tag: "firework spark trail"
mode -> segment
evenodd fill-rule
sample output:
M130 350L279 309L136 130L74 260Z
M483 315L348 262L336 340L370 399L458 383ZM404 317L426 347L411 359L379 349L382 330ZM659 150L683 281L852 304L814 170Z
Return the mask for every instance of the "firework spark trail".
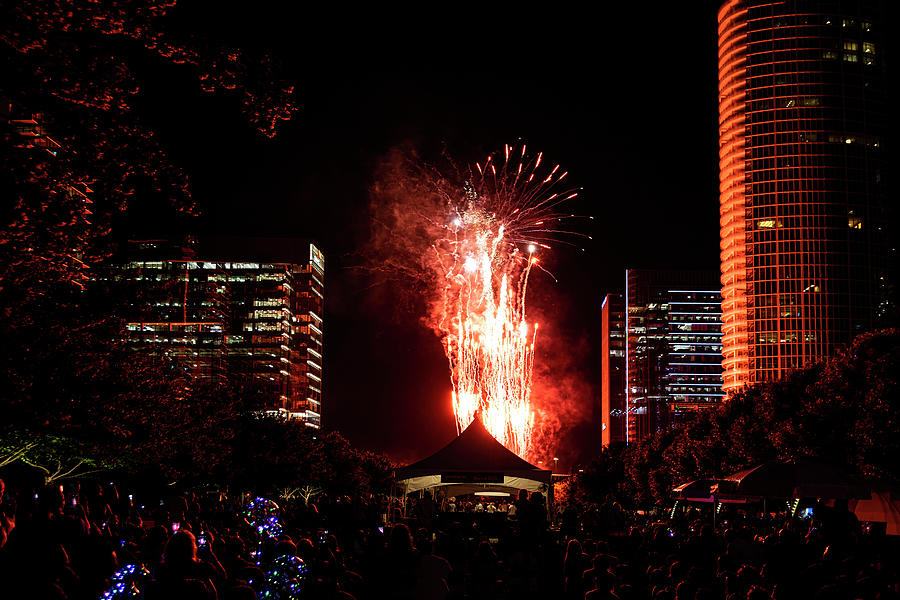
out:
M530 398L538 324L528 324L525 312L528 277L532 268L541 268L536 252L541 248L547 248L562 220L573 217L555 212L560 204L575 197L578 191L555 192L568 173L558 174L559 164L543 176L540 171L542 155L528 159L523 145L520 153L506 145L502 164L498 165L492 156L470 169L460 194L459 187L439 178L437 188L449 208L450 224L441 226L442 236L433 245L443 279L443 304L439 326L451 371L453 407L459 431L466 427L480 409L484 424L494 437L521 456L528 451L534 419Z

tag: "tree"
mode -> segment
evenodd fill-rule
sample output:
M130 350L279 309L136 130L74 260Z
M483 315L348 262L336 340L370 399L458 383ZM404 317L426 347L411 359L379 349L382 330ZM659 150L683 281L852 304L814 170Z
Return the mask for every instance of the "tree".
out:
M252 489L260 493L266 493L295 490L292 495L300 495L303 489L312 490L319 488L331 493L352 494L388 491L393 465L384 455L357 450L337 432L324 432L307 427L301 423L258 413L245 414L238 422L231 452L230 482L242 489Z
M0 187L7 201L0 226L0 329L4 342L1 353L7 376L0 386L0 439L10 442L6 460L23 460L54 445L46 440L66 440L85 461L74 471L61 464L59 473L77 474L87 464L153 464L170 476L202 476L222 464L234 425L228 413L238 399L227 386L200 385L187 379L185 371L166 357L132 353L124 341L115 290L99 278L95 268L107 255L111 220L142 192L164 199L181 212L195 213L187 175L170 161L165 150L134 109L141 83L133 65L144 60L160 68L191 70L204 92L224 91L240 97L241 111L264 136L274 136L276 123L294 112L293 87L279 76L274 63L266 56L252 57L232 48L215 48L190 35L174 35L169 16L177 1L71 3L63 0L21 0L0 7L0 51L4 66L0 95L8 127L0 148ZM40 441L36 446L16 446L13 442L26 431Z
M283 489L280 495L282 499L290 501L300 497L303 501L305 506L308 505L311 498L322 493L324 489L318 486L308 484L298 487L289 487Z
M680 429L664 431L629 446L620 458L626 482L633 489L631 495L639 505L649 505L666 499L672 487L693 479L722 477L742 469L773 459L809 458L845 467L860 474L891 484L900 483L900 365L900 330L885 330L858 336L847 349L829 360L795 371L778 381L760 384L742 390L716 408L701 412ZM579 482L588 492L601 488L583 476Z
M101 464L91 454L91 450L73 439L18 430L6 432L0 436L0 468L19 462L38 470L42 475L44 485L49 485L61 480L72 479L99 472L113 466L109 464Z
M36 271L53 280L79 278L78 269L102 259L111 216L124 208L143 187L172 202L177 209L190 213L195 211L186 174L169 161L166 151L135 111L135 100L141 91L141 82L134 65L145 59L159 68L191 70L204 92L222 91L239 96L241 108L251 124L266 136L274 136L277 121L289 119L295 109L292 86L277 73L277 65L267 56L251 56L235 48L215 48L192 35L175 33L170 14L176 9L177 0L71 4L64 0L24 0L5 4L0 15L0 49L6 68L0 89L0 97L13 107L13 118L40 115L35 125L8 132L3 160L4 186L13 203L0 232L5 281L23 281L22 277ZM13 146L28 146L32 148L9 152Z

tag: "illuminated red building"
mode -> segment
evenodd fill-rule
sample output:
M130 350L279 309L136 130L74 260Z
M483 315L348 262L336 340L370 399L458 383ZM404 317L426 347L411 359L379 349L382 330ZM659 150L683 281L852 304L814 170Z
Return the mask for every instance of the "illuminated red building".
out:
M881 2L862 0L728 0L718 12L719 83L720 191L724 390L732 391L747 384L778 379L789 371L827 357L858 334L869 329L890 306L888 272L893 255L888 238L887 194L882 176L886 162L883 145L887 104Z
M625 348L626 325L624 297L620 294L608 294L604 299L601 310L601 326L602 332L601 353L601 446L624 443L626 439Z

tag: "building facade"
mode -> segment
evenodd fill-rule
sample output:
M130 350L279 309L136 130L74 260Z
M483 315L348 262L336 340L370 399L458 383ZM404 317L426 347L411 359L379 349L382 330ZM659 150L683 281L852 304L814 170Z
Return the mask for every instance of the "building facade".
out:
M689 271L628 270L626 274L625 323L625 406L625 438L628 443L641 440L664 428L677 427L690 413L715 405L723 399L721 353L721 297L715 272Z
M602 447L626 442L625 365L625 327L626 323L624 297L620 294L608 294L603 301L601 311L601 438Z
M789 371L823 359L894 309L889 290L894 253L890 239L891 220L887 203L885 141L887 109L882 4L876 0L728 0L718 12L721 263L724 380L726 392L745 385L778 379Z
M168 241L145 240L130 242L129 259L116 270L119 277L134 285L139 300L133 307L127 323L129 341L138 349L154 349L176 359L192 376L207 379L234 377L249 383L262 398L266 409L303 422L310 427L320 427L323 373L324 256L313 243L298 245L306 251L300 258L297 243L288 241L290 262L271 260L282 253L267 247L261 254L257 248L275 244L269 240L257 240L240 250L241 240L220 240L184 248L175 248ZM243 255L240 263L233 259Z

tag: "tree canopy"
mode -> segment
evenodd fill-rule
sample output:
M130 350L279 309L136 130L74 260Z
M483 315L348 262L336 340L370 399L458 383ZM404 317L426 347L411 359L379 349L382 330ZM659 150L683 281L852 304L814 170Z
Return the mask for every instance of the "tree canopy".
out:
M846 468L861 475L893 486L900 483L900 331L891 329L861 335L843 351L829 360L796 371L781 380L745 388L714 409L701 412L681 428L662 432L622 449L608 449L578 477L582 498L597 500L607 493L616 491L622 500L639 505L648 505L665 499L673 487L694 479L723 477L742 469L774 459L811 458ZM623 480L614 487L610 473L622 472Z
M0 222L0 331L4 340L0 354L7 376L0 385L0 444L5 454L45 469L79 461L94 468L108 468L124 464L153 464L168 475L188 476L213 473L230 455L230 446L246 391L232 384L206 384L189 380L183 368L165 356L136 353L126 345L121 305L129 297L100 275L97 267L108 255L112 221L140 192L185 213L196 213L187 174L170 160L166 149L135 107L142 90L139 64L191 72L200 90L235 95L246 120L264 136L273 137L278 121L289 119L295 109L292 84L282 78L272 58L214 45L173 25L174 0L72 3L62 0L21 0L0 7L0 54L4 66L0 86L0 114L6 125L0 151L0 188L6 201Z

